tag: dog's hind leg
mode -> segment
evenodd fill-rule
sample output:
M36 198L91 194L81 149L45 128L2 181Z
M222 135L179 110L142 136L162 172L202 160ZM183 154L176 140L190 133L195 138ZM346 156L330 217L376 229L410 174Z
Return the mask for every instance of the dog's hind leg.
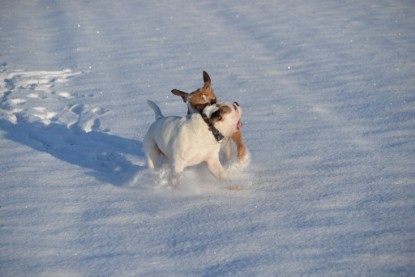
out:
M145 153L147 161L148 167L153 170L157 168L158 166L157 162L161 152L156 143L152 140L145 140L144 143Z

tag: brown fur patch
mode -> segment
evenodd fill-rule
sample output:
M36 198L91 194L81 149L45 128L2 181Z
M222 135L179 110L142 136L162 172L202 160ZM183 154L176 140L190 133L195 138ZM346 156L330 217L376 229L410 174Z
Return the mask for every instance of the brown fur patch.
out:
M212 124L215 124L215 122L220 121L222 120L224 115L231 112L231 108L227 106L221 106L219 109L211 114L210 120Z
M211 86L211 81L210 77L206 71L203 71L203 76L204 84L202 88L199 88L192 92L193 93L189 93L176 89L174 89L171 91L174 95L181 96L184 102L189 101L189 102L194 108L198 105L202 105L211 104L212 102L216 102L216 96L212 87Z

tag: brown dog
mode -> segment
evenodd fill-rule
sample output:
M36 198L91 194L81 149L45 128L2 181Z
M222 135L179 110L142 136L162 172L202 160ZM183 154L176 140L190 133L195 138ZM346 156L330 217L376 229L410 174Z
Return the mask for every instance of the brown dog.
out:
M205 71L203 71L203 76L204 86L195 90L191 93L189 93L175 89L171 91L174 95L182 97L183 101L187 104L188 108L188 114L197 113L201 113L206 106L216 104L217 98L211 86L211 80L209 74ZM248 163L248 156L247 149L243 142L242 135L240 131L236 131L238 132L234 132L230 139L235 142L237 149L237 159L239 163ZM225 142L225 151L227 159L230 160L232 156L232 144Z

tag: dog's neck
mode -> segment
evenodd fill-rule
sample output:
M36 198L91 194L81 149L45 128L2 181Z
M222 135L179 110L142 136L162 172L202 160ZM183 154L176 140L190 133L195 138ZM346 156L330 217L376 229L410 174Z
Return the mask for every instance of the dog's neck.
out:
M218 143L221 143L225 137L212 123L210 119L204 112L205 108L210 107L213 105L208 103L197 105L197 107L195 107L188 102L187 101L188 107L188 114L200 114L202 117L204 121L208 126L209 130L213 135L215 139ZM216 105L216 100L215 103Z
M218 143L221 143L225 137L222 134L216 127L215 128L211 121L207 116L206 114L202 113L201 115L205 123L208 125L209 129L213 135L215 139Z
M211 100L205 99L206 102L204 103L193 105L191 103L190 99L188 99L185 101L187 105L188 109L188 114L190 114L197 113L202 114L205 108L211 106L213 106L220 103L216 98Z
M198 113L202 115L203 111L205 107L210 106L210 104L201 104L196 106L196 107L192 105L188 102L187 105L188 103L188 114Z

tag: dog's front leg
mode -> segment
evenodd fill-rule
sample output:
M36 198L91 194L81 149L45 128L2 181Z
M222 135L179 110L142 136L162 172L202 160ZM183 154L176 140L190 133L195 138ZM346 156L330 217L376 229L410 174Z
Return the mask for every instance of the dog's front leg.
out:
M232 139L235 143L237 147L237 156L238 162L243 163L245 163L247 159L246 155L247 155L246 147L243 142L242 135L240 131L238 131L234 133L233 132Z
M218 158L212 158L206 161L209 171L217 178L221 180L228 180L230 179L229 175L225 170L220 162Z

